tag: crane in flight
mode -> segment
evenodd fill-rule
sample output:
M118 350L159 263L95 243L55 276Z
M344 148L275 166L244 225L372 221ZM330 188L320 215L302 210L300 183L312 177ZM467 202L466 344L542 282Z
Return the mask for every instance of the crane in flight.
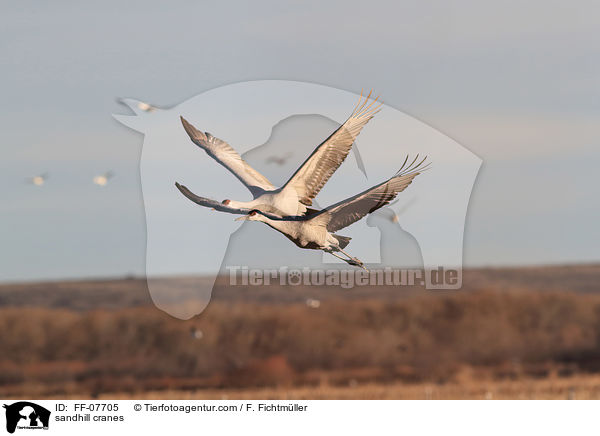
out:
M100 175L94 176L92 180L94 184L95 184L102 187L107 185L110 180L114 177L114 172L112 171L108 171L105 173Z
M176 182L176 186L184 196L197 204L220 211L237 214L246 214L255 208L266 212L277 210L285 216L295 216L304 215L311 210L312 201L333 174L345 160L356 138L367 123L381 108L381 104L376 105L377 97L368 104L371 93L363 100L362 92L358 103L347 120L316 148L313 152L282 187L277 188L262 174L250 166L229 144L207 132L200 131L185 119L180 116L183 127L192 141L220 164L227 169L247 187L254 199L250 201L238 201L227 199L220 202L195 195L184 186Z
M26 183L32 184L36 186L43 186L48 178L49 177L48 173L45 173L38 175L25 179Z
M393 177L354 196L318 211L311 212L304 216L295 216L282 217L272 213L256 209L235 220L261 221L284 235L300 248L321 250L327 252L351 265L360 267L366 270L363 262L345 252L344 248L349 244L351 238L333 233L358 221L369 214L388 204L411 183L413 179L423 171L428 168L429 164L423 165L427 157L417 163L418 156L407 166L408 156L399 170ZM347 257L342 257L338 252Z
M151 104L129 98L117 98L117 102L126 106L132 109L136 108L139 110L146 112L152 112L156 111L160 108Z
M268 164L274 163L280 166L283 166L293 154L292 152L289 152L282 156L278 156L272 155L274 156L270 156L264 161Z

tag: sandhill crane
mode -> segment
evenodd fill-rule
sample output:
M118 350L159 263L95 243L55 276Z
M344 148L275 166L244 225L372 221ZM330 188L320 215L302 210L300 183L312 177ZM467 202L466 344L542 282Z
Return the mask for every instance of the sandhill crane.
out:
M133 109L136 108L145 112L153 112L159 109L158 107L145 102L139 101L133 99L125 98L118 98L117 101L118 102Z
M391 207L399 201L397 199L386 207L381 209L375 214L370 217L367 222L374 217L378 217L391 222L395 224L399 222L399 218L395 211Z
M114 177L114 173L111 171L109 171L101 175L95 176L93 179L93 183L99 186L105 186L107 185L109 180Z
M245 214L254 209L266 211L268 207L274 208L289 216L305 215L314 198L346 158L356 138L364 126L381 109L381 104L374 107L377 97L367 106L371 93L362 101L362 92L359 101L348 119L324 141L319 145L282 188L275 188L268 179L249 165L230 145L206 132L202 133L181 116L181 122L190 139L210 156L236 176L250 191L254 198L250 201L236 201L228 199L221 202L193 195L185 186L175 184L184 196L200 205L224 212Z
M269 156L265 161L267 164L274 163L280 166L283 166L293 154L292 152L289 152L282 156Z
M26 182L32 184L36 186L42 186L48 178L48 173L42 173L44 174L37 175L26 179Z
M378 213L373 215L373 217L379 216L379 217L391 222L395 224L399 223L399 216L403 214L412 204L415 200L413 197L410 201L403 206L396 212L390 207L394 205L399 201L398 199L388 205L389 206L378 211Z
M154 106L144 102L139 102L138 104L138 108L147 112L152 112L156 110L158 108Z
M248 214L235 220L261 221L283 234L300 248L323 250L352 265L366 269L360 260L347 254L344 249L349 243L351 238L334 234L338 230L346 227L361 219L368 214L386 205L405 189L420 172L426 169L428 165L422 166L426 158L417 163L418 156L407 166L408 157L398 172L391 178L356 195L324 209L301 217L282 217L258 210L253 210ZM347 259L336 253L341 252Z

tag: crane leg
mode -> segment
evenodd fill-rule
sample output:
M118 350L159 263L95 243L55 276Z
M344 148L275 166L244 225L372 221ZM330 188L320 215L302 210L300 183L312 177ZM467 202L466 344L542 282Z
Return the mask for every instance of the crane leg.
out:
M345 258L339 255L332 251L326 251L331 254L337 258L346 262L348 262L348 259Z
M342 253L349 257L349 259L347 259L341 256L332 251L328 251L329 253L333 255L339 259L344 261L349 264L353 266L357 266L362 268L367 271L369 270L364 266L363 262L356 258L354 258L345 253Z
M364 266L364 263L357 258L355 257L350 256L350 255L340 248L340 252L349 257L350 259L353 263L348 262L352 265L353 264L362 268L368 271Z

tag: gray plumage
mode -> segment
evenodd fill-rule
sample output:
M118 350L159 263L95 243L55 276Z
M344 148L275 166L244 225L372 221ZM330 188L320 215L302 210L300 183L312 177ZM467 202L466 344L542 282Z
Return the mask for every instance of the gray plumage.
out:
M368 214L388 204L411 183L413 179L429 166L423 164L426 158L417 163L418 156L407 166L408 157L398 172L391 178L356 195L324 209L301 217L280 217L258 210L253 210L247 215L237 220L261 221L283 234L300 248L309 249L317 249L328 252L352 265L364 267L363 263L358 259L347 254L342 250L349 244L350 238L333 234L338 230L346 227L358 221ZM348 259L334 254L341 251Z
M224 141L214 136L207 132L201 132L186 120L182 117L180 117L183 126L192 141L206 152L210 156L227 169L243 183L250 191L255 198L268 191L276 189L267 178L257 171L252 168L248 163L243 160L237 151Z
M380 110L380 106L372 108L377 98L367 107L366 104L371 95L370 93L362 104L358 104L347 121L323 142L319 145L282 188L293 187L298 193L299 201L308 206L312 205L312 201L333 174L343 162L348 154L357 136L369 120Z
M380 110L381 105L374 106L377 98L367 105L371 94L369 94L364 101L361 94L359 102L347 120L312 152L307 159L281 188L275 188L267 178L248 164L230 145L209 133L200 131L181 116L181 122L190 139L210 156L227 169L247 187L253 196L253 200L245 202L226 199L222 202L220 207L215 207L216 201L197 196L180 184L176 184L177 188L189 199L200 205L210 207L220 211L234 213L247 213L253 209L267 210L265 206L279 210L286 216L305 215L314 198L346 158L356 138L364 126Z

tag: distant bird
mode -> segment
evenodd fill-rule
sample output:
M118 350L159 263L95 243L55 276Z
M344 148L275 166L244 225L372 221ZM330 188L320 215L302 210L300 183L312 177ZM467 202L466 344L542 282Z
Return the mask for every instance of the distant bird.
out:
M280 166L283 166L293 154L292 152L289 152L282 156L269 156L265 161L267 164L274 163Z
M25 182L32 184L36 186L41 186L45 183L49 176L48 173L44 173L39 175L27 178Z
M158 107L145 102L127 98L118 98L117 101L122 104L131 108L132 109L136 108L145 112L153 112L159 109Z
M261 221L283 234L300 248L322 250L354 266L358 266L365 269L363 262L356 258L351 256L343 250L349 243L352 238L334 234L338 230L346 227L361 219L365 216L386 205L405 189L420 172L426 169L428 165L422 166L426 158L417 163L418 156L407 166L408 156L399 171L391 178L354 196L321 210L302 217L295 216L281 217L258 210L253 210L247 215L241 217L235 220ZM337 254L339 251L348 258L347 259Z
M398 215L396 213L391 207L392 206L398 202L398 200L394 201L394 202L389 204L388 207L382 209L378 211L377 215L393 223L398 223L399 221Z
M230 145L206 132L202 133L181 116L181 122L190 139L210 156L226 168L246 186L254 197L253 201L237 201L226 199L222 203L195 195L184 186L175 183L181 193L193 202L219 211L237 214L245 214L254 209L265 211L277 209L285 216L303 215L309 210L306 206L311 206L314 198L346 158L356 138L364 126L380 110L381 105L372 108L377 98L367 106L371 93L362 102L362 95L350 116L336 131L317 147L283 187L275 188L268 179L249 165Z
M385 208L380 210L375 216L379 215L380 217L385 219L395 224L399 222L399 216L403 214L411 205L415 199L413 198L401 208L398 212L395 211L390 207L399 202L399 199L391 203Z
M152 112L158 109L154 106L144 102L139 102L138 104L138 108L144 111L148 112Z
M305 303L310 308L317 309L319 308L321 304L320 300L316 299L308 298Z
M193 326L190 329L190 333L191 337L197 340L198 340L202 339L204 335L202 331L199 329Z
M391 222L395 224L399 222L399 218L395 211L390 208L386 208L378 212L377 216Z
M109 180L114 177L114 173L111 171L109 171L105 173L104 174L95 176L93 179L93 183L97 185L102 187L107 185Z
M366 222L367 226L377 228L380 234L379 237L380 268L384 266L391 266L397 268L419 268L423 263L422 253L419 245L417 241L409 232L405 231L401 224L401 218L405 212L415 200L415 196L408 200L399 208L392 207L401 200L397 199L386 207L379 209L368 217Z

